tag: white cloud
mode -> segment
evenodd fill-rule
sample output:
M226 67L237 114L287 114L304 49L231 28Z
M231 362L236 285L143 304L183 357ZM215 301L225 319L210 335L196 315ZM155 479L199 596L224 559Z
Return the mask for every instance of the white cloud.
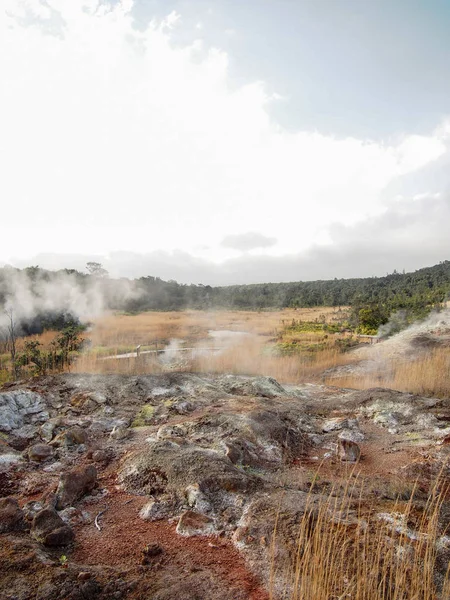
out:
M406 135L403 139L384 144L355 138L338 139L316 132L287 132L269 119L268 104L272 98L260 81L235 88L229 78L227 54L215 48L203 48L197 44L182 48L171 45L171 30L184 24L176 12L138 32L133 25L131 0L111 6L91 0L8 1L8 11L0 17L1 142L4 156L0 192L3 199L0 229L0 258L25 257L41 252L101 254L119 250L138 252L179 249L189 252L202 245L209 247L208 258L227 258L219 242L227 235L255 231L280 240L272 254L307 250L315 241L328 238L325 232L332 222L351 224L384 211L380 193L393 180L422 167L445 153L450 128L447 123L428 136Z

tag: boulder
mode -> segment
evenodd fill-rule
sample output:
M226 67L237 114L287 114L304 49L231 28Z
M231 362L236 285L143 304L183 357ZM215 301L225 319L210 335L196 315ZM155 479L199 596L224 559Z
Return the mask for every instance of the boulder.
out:
M0 472L8 471L10 468L23 462L23 458L20 454L10 453L6 453L4 454L0 454Z
M29 448L28 452L28 456L29 460L39 462L43 461L53 456L54 451L50 445L44 444L35 444Z
M4 533L23 528L22 527L24 522L24 513L20 508L17 499L10 497L0 498L0 533Z
M62 432L50 443L54 446L61 446L70 447L84 444L87 442L88 438L86 431L82 428L76 425Z
M47 546L63 546L68 544L74 540L74 532L61 518L55 510L51 508L45 508L35 515L32 522L31 533L32 537L39 542Z
M25 425L33 425L45 422L49 417L45 402L42 396L34 392L21 390L12 390L14 391L0 393L0 431L8 433L13 432L21 428Z
M338 442L337 453L341 461L346 462L350 462L355 463L360 460L361 452L360 448L357 443L347 439L339 439Z
M92 465L78 468L61 475L56 495L57 500L56 507L59 510L71 505L77 500L90 491L95 487L97 480L97 469Z

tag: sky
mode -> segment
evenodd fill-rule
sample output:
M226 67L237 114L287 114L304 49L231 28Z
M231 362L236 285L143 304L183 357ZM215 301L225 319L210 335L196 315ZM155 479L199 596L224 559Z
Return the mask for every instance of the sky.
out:
M83 269L87 261L100 261L114 277L154 276L185 282L217 285L383 275L396 269L409 271L450 259L450 79L447 74L450 55L450 3L446 0L244 0L76 0L5 0L0 15L0 144L1 163L0 264Z

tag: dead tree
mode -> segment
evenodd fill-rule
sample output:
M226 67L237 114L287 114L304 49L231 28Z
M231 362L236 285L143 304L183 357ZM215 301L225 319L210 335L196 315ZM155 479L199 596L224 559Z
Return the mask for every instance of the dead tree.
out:
M16 362L16 351L17 329L16 322L14 316L14 312L12 308L9 308L4 311L7 318L7 323L6 327L7 335L7 341L11 358L13 376L15 381L18 377L18 366Z

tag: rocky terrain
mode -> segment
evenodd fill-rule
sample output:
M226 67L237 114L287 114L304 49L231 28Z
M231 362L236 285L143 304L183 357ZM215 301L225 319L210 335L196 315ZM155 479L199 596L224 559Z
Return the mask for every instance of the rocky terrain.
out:
M360 481L359 513L369 509L389 521L402 500L413 498L419 510L437 477L448 478L450 446L450 400L429 399L385 389L355 391L317 385L283 386L271 378L169 373L150 376L94 376L67 374L14 383L0 389L0 597L9 600L103 599L116 598L167 600L262 600L271 597L290 597L283 565L288 565L295 548L297 529L307 506L315 506L331 492L338 496L352 477ZM439 590L450 558L450 538L445 534L450 518L450 500L444 498L439 516L435 580ZM399 532L392 528L392 541Z

